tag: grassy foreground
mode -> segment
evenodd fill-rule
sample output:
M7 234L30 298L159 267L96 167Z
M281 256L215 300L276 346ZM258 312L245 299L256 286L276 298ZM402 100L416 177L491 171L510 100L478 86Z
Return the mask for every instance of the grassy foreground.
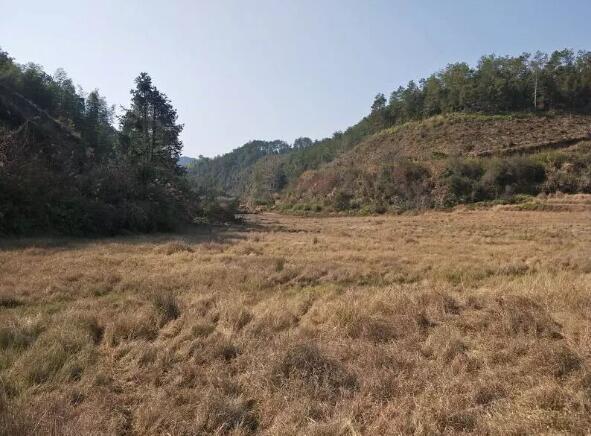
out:
M533 208L501 207L494 209L428 213L412 216L300 218L266 214L248 218L248 225L183 235L120 238L96 241L64 240L3 241L0 253L0 434L17 434L432 434L466 432L497 434L587 433L591 425L591 198L578 196Z

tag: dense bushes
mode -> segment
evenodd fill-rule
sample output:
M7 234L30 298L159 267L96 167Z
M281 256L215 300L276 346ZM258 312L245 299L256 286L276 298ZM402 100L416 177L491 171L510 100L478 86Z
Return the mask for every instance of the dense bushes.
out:
M239 205L237 200L233 198L225 198L206 196L202 201L201 207L199 212L199 216L196 221L201 223L218 224L230 223L238 220L239 210Z
M533 195L540 192L541 186L545 179L545 170L543 165L529 158L523 157L512 157L503 159L491 159L453 160L449 162L443 175L444 181L449 191L448 203L455 203L470 202L508 198L515 194L526 194Z
M383 164L377 168L365 168L360 165L344 166L333 166L321 171L310 172L306 178L289 191L280 204L283 209L299 212L352 212L360 214L370 214L417 209L448 207L460 204L482 202L513 202L525 196L532 196L544 193L591 193L591 142L582 142L573 147L563 150L541 151L529 155L498 157L480 157L464 158L456 157L445 160L435 160L422 163L403 158L391 164Z
M45 231L76 235L113 235L124 231L139 232L168 231L187 221L191 214L191 202L185 198L185 188L155 181L145 185L138 184L134 171L139 170L133 166L115 163L94 168L89 174L75 178L71 178L46 172L41 168L38 177L28 177L28 174L8 174L0 169L0 234L27 234Z
M375 201L380 204L385 204L392 205L402 208L425 207L430 202L428 198L432 188L431 174L428 168L418 163L407 160L402 160L394 165L383 168L379 174L376 183L376 196Z
M543 154L538 159L546 166L547 179L543 185L542 190L547 193L560 191L566 193L591 193L591 143L585 145L581 145L576 152L569 152L559 151Z
M484 199L485 195L479 183L481 178L484 173L482 162L475 160L453 160L448 163L444 176L449 190L457 202L467 202L478 201Z
M343 211L351 209L351 201L353 197L351 194L343 191L338 191L335 195L333 201L333 205L335 210L339 211Z
M402 160L394 164L384 166L378 170L377 174L361 168L348 167L326 172L317 172L310 174L310 180L290 192L283 206L287 206L296 211L309 211L313 212L330 211L336 211L341 212L354 210L361 214L383 213L390 209L401 210L430 207L433 202L431 196L433 188L433 177L429 168L419 163L408 160Z
M456 204L499 200L510 201L519 195L535 195L542 192L555 192L561 187L564 192L591 192L591 154L586 158L576 154L568 157L544 156L550 162L544 162L541 154L528 157L518 156L502 158L454 158L444 162L442 169L436 164L427 165L403 159L393 164L383 166L375 173L358 170L335 174L338 183L327 185L331 192L310 192L310 187L306 185L302 191L292 192L288 200L292 210L317 211L356 211L360 213L382 213L388 210L399 211L452 206ZM324 186L319 178L314 178L314 187Z

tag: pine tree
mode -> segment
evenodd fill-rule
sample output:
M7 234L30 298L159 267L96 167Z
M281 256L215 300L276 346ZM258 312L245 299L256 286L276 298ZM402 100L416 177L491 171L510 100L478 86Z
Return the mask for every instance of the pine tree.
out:
M178 115L167 96L159 91L152 83L151 77L146 73L141 73L135 80L136 88L131 91L132 98L131 107L122 117L121 122L122 142L128 155L137 161L151 166L169 170L176 169L176 165L182 149L182 142L179 137L184 126L177 123Z

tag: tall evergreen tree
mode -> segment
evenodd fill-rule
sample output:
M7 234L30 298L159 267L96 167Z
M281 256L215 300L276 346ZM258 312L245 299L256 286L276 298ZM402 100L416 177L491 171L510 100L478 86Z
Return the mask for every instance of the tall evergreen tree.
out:
M377 94L372 105L371 109L372 113L374 113L382 111L385 109L387 100L386 99L384 95L385 94L380 93L378 94Z
M184 125L177 123L178 115L167 96L156 88L152 83L151 77L146 73L142 73L135 79L136 87L131 92L132 97L131 106L123 116L121 120L121 130L122 142L128 154L134 159L145 164L165 169L176 169L176 165L182 149L182 142L179 137Z

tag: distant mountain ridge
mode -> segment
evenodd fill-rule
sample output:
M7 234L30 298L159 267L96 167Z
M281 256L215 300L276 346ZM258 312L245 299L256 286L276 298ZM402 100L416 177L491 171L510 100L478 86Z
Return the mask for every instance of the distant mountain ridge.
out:
M180 156L179 160L178 161L178 165L183 167L187 167L192 163L196 161L197 159L192 157L186 156Z

